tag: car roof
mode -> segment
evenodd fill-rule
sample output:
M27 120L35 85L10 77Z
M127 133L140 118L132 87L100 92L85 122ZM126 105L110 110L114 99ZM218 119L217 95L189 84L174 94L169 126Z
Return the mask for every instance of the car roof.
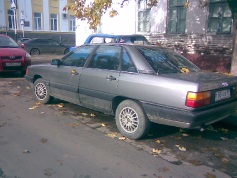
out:
M91 34L90 36L95 37L109 37L113 38L118 37L129 37L136 36L140 36L145 37L143 35L137 34L123 35L110 34L106 34L99 33L95 34Z

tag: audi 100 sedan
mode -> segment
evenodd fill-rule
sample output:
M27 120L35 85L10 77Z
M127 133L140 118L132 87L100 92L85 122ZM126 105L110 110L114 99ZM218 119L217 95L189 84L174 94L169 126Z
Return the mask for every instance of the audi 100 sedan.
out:
M84 45L67 54L61 59L56 59L52 60L51 64L37 65L33 65L29 67L25 76L26 80L32 83L34 94L37 100L43 103L48 103L54 98L56 98L80 105L97 111L109 114L114 115L118 129L123 135L131 139L140 139L148 133L150 126L152 122L183 128L204 128L208 125L225 118L237 110L237 77L229 76L219 73L211 73L204 72L188 60L170 49L150 45L118 44L91 44L89 45Z

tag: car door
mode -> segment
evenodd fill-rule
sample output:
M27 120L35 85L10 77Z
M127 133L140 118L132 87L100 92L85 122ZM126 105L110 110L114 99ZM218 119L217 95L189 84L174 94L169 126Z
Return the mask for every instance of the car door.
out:
M48 40L49 45L50 53L61 54L63 54L65 49L66 48L62 46L57 42L53 40Z
M121 47L119 46L115 46L111 45L111 46L105 45L107 46L99 46L91 58L89 62L87 67L82 70L79 83L79 97L82 105L102 112L109 113L111 112L111 102L114 96L116 96L117 90L117 86L119 78L120 73L118 70Z
M52 94L57 98L71 102L76 104L80 104L79 97L79 81L82 69L88 57L93 50L95 46L84 46L80 48L65 56L60 63L60 65L52 65L51 71L50 82L50 89Z

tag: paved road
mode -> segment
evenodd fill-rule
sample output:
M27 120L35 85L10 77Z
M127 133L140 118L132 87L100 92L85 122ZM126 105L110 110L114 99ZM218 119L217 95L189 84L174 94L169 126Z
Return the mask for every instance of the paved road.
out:
M230 177L219 171L209 167L203 166L195 166L188 164L175 165L164 160L160 157L156 157L148 153L142 149L139 149L130 144L119 139L115 139L112 135L106 135L102 132L75 119L79 115L70 116L63 109L63 105L57 102L51 105L42 105L36 102L30 93L27 84L23 89L20 85L24 79L1 79L0 84L0 175L1 178L39 178L43 177L62 178L115 178L162 177L188 177L218 177L223 178ZM62 110L55 110L55 107ZM18 85L12 86L13 83Z

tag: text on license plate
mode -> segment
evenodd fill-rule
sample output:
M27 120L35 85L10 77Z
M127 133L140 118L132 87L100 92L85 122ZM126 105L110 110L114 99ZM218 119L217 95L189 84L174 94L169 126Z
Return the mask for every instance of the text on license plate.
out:
M230 98L230 90L228 89L229 90L225 90L217 91L215 94L215 101L217 101L225 99Z
M19 62L15 63L6 63L6 66L21 66L21 63Z

